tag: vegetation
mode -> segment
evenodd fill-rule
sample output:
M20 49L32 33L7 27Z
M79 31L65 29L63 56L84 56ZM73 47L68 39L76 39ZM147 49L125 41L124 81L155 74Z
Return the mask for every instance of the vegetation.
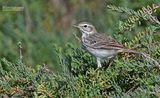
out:
M103 60L103 69L97 69L95 58L93 57L81 47L80 43L77 37L79 37L72 25L78 21L90 21L97 27L98 31L106 32L106 34L111 36L124 45L137 51L145 53L155 60L160 62L160 18L160 7L159 0L148 1L142 0L129 1L119 0L112 0L100 2L99 0L90 0L86 1L80 0L79 1L73 0L49 0L48 2L40 0L34 1L33 0L23 1L14 0L5 2L1 1L2 6L21 6L25 7L24 11L6 11L2 8L0 14L0 82L0 97L18 97L53 98L57 97L74 98L80 97L81 98L120 98L132 97L135 98L156 98L160 97L160 71L152 60L134 55L128 54L124 54L118 55L110 66L108 66L108 60Z

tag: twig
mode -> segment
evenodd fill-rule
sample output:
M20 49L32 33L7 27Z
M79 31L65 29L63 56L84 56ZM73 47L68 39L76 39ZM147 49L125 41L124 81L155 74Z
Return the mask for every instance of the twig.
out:
M149 56L149 55L142 52L138 52L133 50L127 49L125 50L123 50L122 53L124 52L125 53L131 53L138 54L144 57L145 58L146 58L152 61L158 68L160 71L160 66L159 62Z
M80 42L81 42L80 38L74 33L75 38Z
M22 43L20 42L18 42L19 54L20 61L22 62L23 57L22 54Z
M141 55L148 59L149 59L154 62L154 63L158 68L160 71L160 66L159 62L152 58L148 55L144 53L141 53Z
M135 90L136 86L137 86L139 85L135 85L127 91L126 94L128 94L132 91L133 91L134 88Z

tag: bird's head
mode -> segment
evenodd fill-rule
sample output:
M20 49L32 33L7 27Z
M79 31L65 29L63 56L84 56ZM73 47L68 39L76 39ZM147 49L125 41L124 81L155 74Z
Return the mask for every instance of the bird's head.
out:
M91 34L96 33L96 31L95 27L91 24L87 22L81 22L76 25L73 26L77 28L78 28L82 34L87 34L87 35Z

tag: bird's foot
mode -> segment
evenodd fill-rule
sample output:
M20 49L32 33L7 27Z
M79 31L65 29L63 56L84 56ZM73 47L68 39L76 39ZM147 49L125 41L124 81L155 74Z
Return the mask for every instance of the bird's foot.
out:
M98 67L94 70L97 71L99 70L102 69L102 67Z

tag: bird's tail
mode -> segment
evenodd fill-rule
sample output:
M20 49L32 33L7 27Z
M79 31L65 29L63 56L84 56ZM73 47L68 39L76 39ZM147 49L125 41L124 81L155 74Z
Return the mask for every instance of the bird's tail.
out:
M129 49L125 49L118 51L121 53L130 53L137 54L145 58L146 59L151 60L158 68L160 71L160 66L159 62L149 56L149 54L144 54L146 53L139 52Z

